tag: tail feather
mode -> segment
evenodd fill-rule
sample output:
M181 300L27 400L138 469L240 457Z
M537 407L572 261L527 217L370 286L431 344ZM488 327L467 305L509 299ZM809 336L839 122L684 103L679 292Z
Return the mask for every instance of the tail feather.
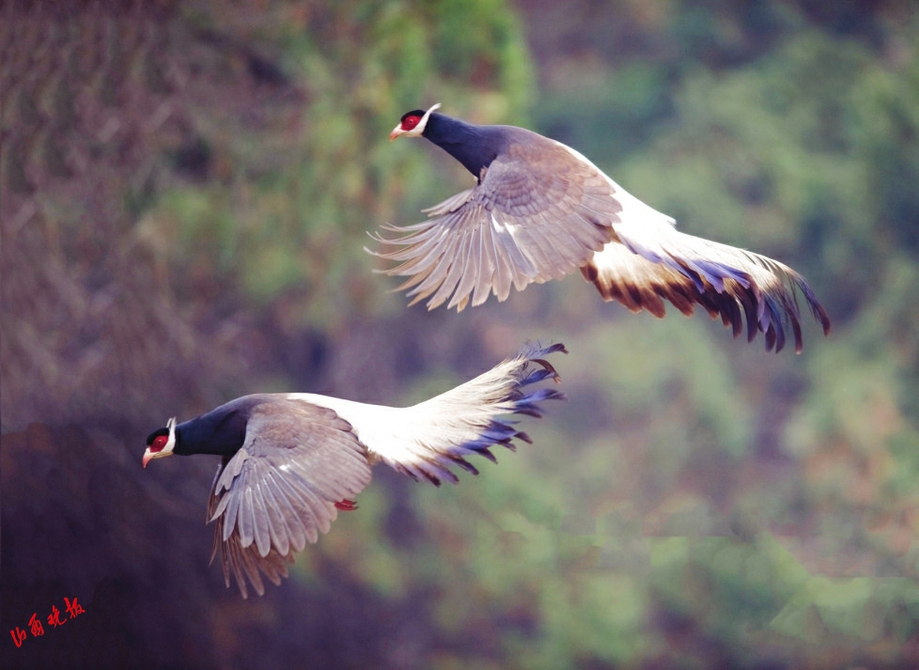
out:
M633 312L646 309L658 317L664 317L665 309L661 299L669 300L685 315L692 315L695 303L705 309L713 319L720 318L725 326L731 328L735 338L744 332L744 321L748 341L752 341L758 332L763 332L767 350L782 351L789 337L793 339L796 353L802 351L803 341L798 295L802 295L815 319L827 335L831 321L803 277L789 267L764 256L679 233L667 225L659 225L656 236L649 237L640 244L625 240L622 230L623 243L611 242L582 268L583 277L595 284L605 300L617 300Z
M458 478L451 468L458 467L476 475L479 470L466 459L470 456L479 455L493 462L498 460L489 448L498 444L514 451L514 439L530 443L530 437L520 430L508 415L544 416L543 402L565 398L556 389L532 387L546 380L560 381L557 372L545 357L557 352L567 352L561 343L546 347L528 345L516 356L501 363L483 374L440 395L408 408L394 408L312 396L301 396L313 402L319 402L333 409L350 424L374 460L381 460L396 470L418 480L425 480L439 486L443 481L458 483Z
M444 480L457 483L458 479L447 467L455 464L476 475L478 471L464 456L478 454L495 463L498 459L490 450L491 446L500 445L515 451L514 439L532 443L529 436L515 427L516 422L500 415L518 414L541 418L545 411L540 404L546 400L563 399L565 395L548 387L528 391L527 387L551 378L558 383L559 377L553 366L539 357L565 350L561 343L542 349L528 348L515 358L502 364L468 383L421 404L432 418L439 415L444 417L466 404L470 412L465 417L461 412L451 417L450 426L431 421L432 437L443 428L440 443L427 442L426 460L438 462L440 472L426 478L437 486ZM483 412L490 414L486 423L482 419ZM464 398L468 386L475 390ZM536 370L529 367L533 362L539 366Z

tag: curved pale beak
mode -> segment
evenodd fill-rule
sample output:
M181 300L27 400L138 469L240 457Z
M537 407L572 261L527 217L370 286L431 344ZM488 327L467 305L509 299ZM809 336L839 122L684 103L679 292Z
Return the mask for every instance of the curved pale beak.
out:
M402 130L401 125L402 124L398 124L395 128L389 135L389 140L392 141L394 140L406 131Z
M153 460L154 455L148 447L143 456L142 461L142 465L145 469L147 465L152 458Z

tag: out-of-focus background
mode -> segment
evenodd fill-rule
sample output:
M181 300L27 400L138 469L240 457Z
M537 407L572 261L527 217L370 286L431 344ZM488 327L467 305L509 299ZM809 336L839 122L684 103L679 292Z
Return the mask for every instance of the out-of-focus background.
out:
M902 668L919 667L919 28L919 12L912 1L549 0L14 2L0 7L2 146L2 388L2 668L61 668ZM411 308L363 248L380 223L415 223L423 209L471 184L460 166L427 142L386 141L402 112L436 103L447 113L477 122L522 124L580 149L640 199L676 217L682 230L777 257L805 274L834 319L829 339L808 322L803 355L764 353L762 338L749 346L703 314L659 320L606 303L577 275L459 313ZM298 556L290 580L244 602L207 563L212 539L203 512L216 458L175 458L140 468L145 436L175 414L182 421L246 392L306 390L385 404L409 404L489 368L529 339L564 342L572 353L556 361L570 400L523 426L535 440L452 488L421 485L379 467L356 512L341 515L329 534ZM85 613L54 628L45 619L76 596ZM35 612L46 633L15 646L6 631L24 629Z

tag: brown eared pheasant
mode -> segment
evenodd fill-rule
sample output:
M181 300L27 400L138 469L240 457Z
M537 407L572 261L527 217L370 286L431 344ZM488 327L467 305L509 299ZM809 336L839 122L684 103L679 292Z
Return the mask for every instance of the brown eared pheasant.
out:
M409 289L412 304L425 299L430 310L447 302L448 308L482 305L493 291L499 301L507 299L511 289L560 278L579 268L584 277L595 284L605 301L616 300L635 313L644 309L661 318L665 314L664 298L688 316L697 304L732 328L735 338L746 328L749 342L760 332L764 333L766 350L780 351L786 343L786 328L790 325L797 353L803 346L797 295L801 294L826 335L831 321L803 277L786 265L761 255L679 232L674 221L629 194L580 153L558 142L522 128L503 125L475 125L435 112L439 105L406 113L389 137L424 137L449 153L477 178L477 185L428 210L428 220L407 227L383 226L397 237L373 237L392 250L370 253L399 264L382 272L408 278L397 290Z

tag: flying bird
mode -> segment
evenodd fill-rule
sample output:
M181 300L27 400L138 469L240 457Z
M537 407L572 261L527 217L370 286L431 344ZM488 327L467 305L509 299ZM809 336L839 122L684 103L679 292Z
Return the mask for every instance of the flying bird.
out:
M579 152L561 143L520 127L501 125L475 125L435 112L439 103L426 111L416 110L405 113L389 137L425 137L455 158L478 180L476 185L429 209L427 221L403 227L386 224L383 229L401 236L372 238L394 250L370 253L399 264L381 272L409 278L396 290L408 290L413 304L426 299L429 310L448 302L447 308L482 305L493 291L499 301L505 301L512 287L522 291L528 284L557 279L577 269L596 286L605 301L617 300L634 313L643 309L663 318L666 299L687 316L699 305L739 335L746 319L748 342L764 332L766 349L780 351L785 345L787 324L791 325L796 352L802 351L802 338L797 296L800 292L826 335L831 325L827 314L804 279L788 266L761 255L679 232L673 219L651 208L624 190Z
M515 451L514 438L530 443L530 438L503 415L516 414L542 417L541 401L564 398L557 389L531 386L550 378L559 383L559 377L545 357L555 352L567 352L561 343L542 348L529 344L516 355L470 381L412 407L395 408L306 393L248 395L238 398L194 419L177 424L174 418L148 436L142 464L172 455L214 454L223 457L211 486L206 519L215 523L212 563L220 546L225 583L229 588L231 572L243 597L247 597L246 577L260 596L265 592L259 570L276 585L288 575L287 564L293 562L292 554L328 531L339 510L356 510L354 499L371 481L371 466L380 461L414 479L440 485L443 481L458 483L453 466L478 475L478 469L465 458L476 453L496 463L489 447L501 445Z

